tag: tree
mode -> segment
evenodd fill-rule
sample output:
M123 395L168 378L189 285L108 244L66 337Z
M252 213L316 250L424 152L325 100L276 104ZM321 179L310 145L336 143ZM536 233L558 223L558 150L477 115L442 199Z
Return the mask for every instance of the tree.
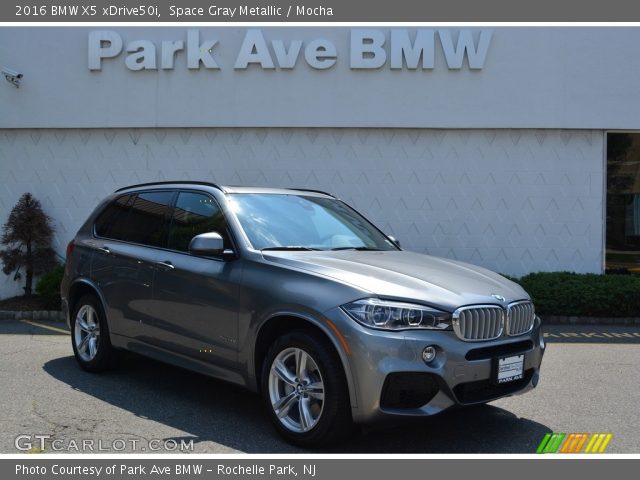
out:
M20 269L24 267L26 278L24 289L26 297L30 297L32 293L33 281L34 277L47 271L55 266L55 254L51 245L54 231L52 226L50 217L44 212L39 201L29 193L24 193L11 211L7 221L3 227L1 243L9 248L0 252L0 259L3 264L3 272L7 275L15 271L14 279L18 281L21 277Z

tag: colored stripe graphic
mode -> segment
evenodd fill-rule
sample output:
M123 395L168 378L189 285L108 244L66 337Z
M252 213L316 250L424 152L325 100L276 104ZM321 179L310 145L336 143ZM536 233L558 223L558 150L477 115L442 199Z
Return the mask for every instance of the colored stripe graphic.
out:
M603 441L605 435L603 434L594 434L595 439L595 443L593 445L590 453L597 453L598 450L602 441ZM585 453L589 453L588 451Z
M579 453L582 449L583 446L589 437L589 434L585 433L583 433L581 438L573 452L570 453Z
M560 453L567 453L567 451L572 444L575 438L576 434L572 433L567 436L566 440L563 445L559 452Z
M556 453L564 454L579 453L604 453L612 437L612 433L556 433L550 432L545 434L542 440L536 450L537 454ZM586 443L586 449L582 449Z
M553 434L544 451L544 453L556 453L566 435L565 433L559 433L557 434Z
M584 453L590 453L593 445L597 439L598 435L596 434L594 434L589 441L586 448L585 449Z
M543 438L536 451L538 454L544 453L544 449L547 443L551 437L552 435L551 433L547 433Z
M562 448L560 453L577 453L577 446L582 440L585 434L579 433L572 433L567 439L563 447Z
M609 433L607 434L606 434L605 438L602 444L598 453L604 453L604 452L610 441L612 437L612 435L613 434Z

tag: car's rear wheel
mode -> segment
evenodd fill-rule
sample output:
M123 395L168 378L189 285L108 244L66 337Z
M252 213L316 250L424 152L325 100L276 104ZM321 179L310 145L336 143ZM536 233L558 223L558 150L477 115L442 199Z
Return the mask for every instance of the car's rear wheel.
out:
M302 446L320 446L341 440L351 431L352 424L348 392L345 378L339 358L330 343L319 335L309 331L295 331L278 338L272 345L267 355L263 370L262 381L263 395L274 424L280 433L290 442Z
M107 323L101 304L94 295L85 295L76 303L71 320L71 335L72 345L75 357L80 366L87 371L96 372L106 370L112 367L115 356L115 351L111 345Z

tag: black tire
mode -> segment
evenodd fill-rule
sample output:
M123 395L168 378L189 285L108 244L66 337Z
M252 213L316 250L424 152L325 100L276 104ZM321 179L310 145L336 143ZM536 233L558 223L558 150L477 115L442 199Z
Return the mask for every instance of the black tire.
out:
M108 326L101 302L93 295L88 294L81 297L75 306L72 314L70 323L71 329L71 341L74 355L80 367L89 372L99 372L109 370L115 365L117 351L111 345ZM84 308L92 308L96 315L95 323L99 326L99 339L96 343L97 350L94 356L90 359L84 358L78 348L76 332L76 322L79 312Z
M262 368L261 385L262 395L271 420L280 434L290 443L304 447L320 447L335 444L346 439L353 431L353 426L349 396L347 384L341 361L330 342L322 336L312 331L304 330L295 330L276 339L269 349ZM292 349L298 349L303 351L311 357L314 367L321 375L324 397L320 413L314 426L307 431L302 432L290 430L276 415L270 394L270 375L273 362L280 355Z

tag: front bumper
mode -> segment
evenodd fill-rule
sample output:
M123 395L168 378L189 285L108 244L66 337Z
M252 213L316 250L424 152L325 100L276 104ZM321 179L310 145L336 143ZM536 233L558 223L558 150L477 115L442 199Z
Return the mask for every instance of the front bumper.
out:
M354 420L359 423L366 423L392 416L426 416L436 414L455 405L471 405L485 402L510 395L523 393L537 386L542 358L546 347L542 334L541 323L537 317L532 332L514 337L504 336L493 341L463 342L451 331L422 331L410 330L398 332L383 331L366 328L351 319L340 309L334 309L326 314L339 328L350 348L351 354L346 358L351 372L352 412ZM524 375L522 379L499 385L493 383L496 358L524 353ZM422 352L427 345L435 345L437 352L435 360L428 364L422 360Z

